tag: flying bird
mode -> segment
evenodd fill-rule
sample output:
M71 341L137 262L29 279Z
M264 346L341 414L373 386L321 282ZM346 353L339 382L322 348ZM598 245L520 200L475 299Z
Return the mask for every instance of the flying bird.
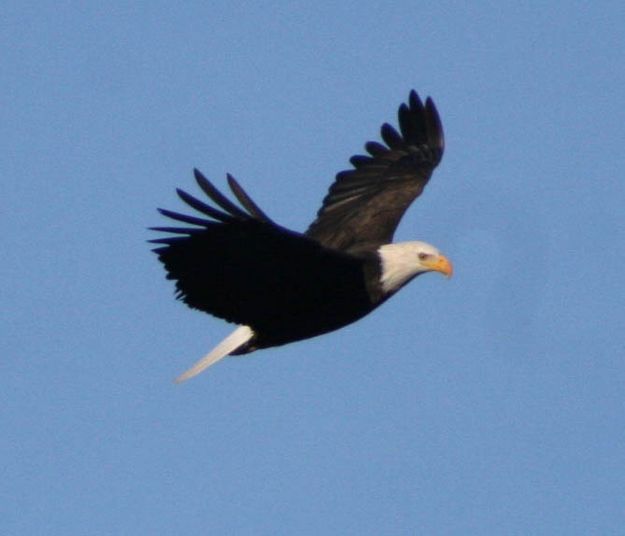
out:
M208 354L175 380L181 382L198 374L227 355L239 355L320 335L348 325L373 311L414 278L426 272L439 272L449 277L452 273L452 264L436 247L420 241L392 243L393 235L405 211L422 192L443 155L444 139L441 122L433 100L428 97L424 104L413 89L398 111L399 131L387 123L381 126L382 143L372 141L365 144L366 155L355 155L350 160L353 168L338 173L315 219L304 234L280 226L265 214L231 175L227 175L228 184L239 205L227 198L198 170L194 170L195 180L211 204L178 189L177 195L202 217L159 209L161 214L186 226L150 228L169 235L150 241L159 245L153 250L167 270L167 278L176 281L176 297L191 307L237 324L237 328Z

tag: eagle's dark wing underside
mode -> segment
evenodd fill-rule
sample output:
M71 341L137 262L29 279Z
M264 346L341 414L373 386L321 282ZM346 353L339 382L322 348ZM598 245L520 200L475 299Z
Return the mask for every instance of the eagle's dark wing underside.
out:
M161 214L189 225L185 227L158 227L153 229L175 235L151 241L160 245L154 250L168 272L168 278L176 281L177 296L190 306L230 321L260 329L280 323L284 316L298 314L298 308L309 308L324 297L340 291L347 281L360 280L360 264L356 259L340 252L329 250L306 236L288 230L272 222L254 203L233 179L229 177L230 187L245 210L231 202L215 189L209 181L196 171L196 179L201 188L223 211L206 204L179 189L178 194L185 202L208 218L199 218L161 209Z
M413 200L421 194L435 167L441 160L444 148L444 139L441 123L433 101L429 97L424 105L415 91L411 91L408 104L400 105L398 113L400 133L387 123L382 126L381 135L386 145L371 141L364 146L370 156L358 155L350 159L354 169L340 172L330 188L316 219L307 230L306 235L324 245L339 250L355 250L374 247L390 242L402 216Z

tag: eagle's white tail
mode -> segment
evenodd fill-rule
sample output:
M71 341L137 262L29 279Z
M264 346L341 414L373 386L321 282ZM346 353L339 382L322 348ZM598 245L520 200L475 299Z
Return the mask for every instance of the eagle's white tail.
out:
M237 349L251 339L255 332L248 326L240 326L236 329L220 343L209 353L190 368L175 379L175 383L181 383L199 374L207 368Z

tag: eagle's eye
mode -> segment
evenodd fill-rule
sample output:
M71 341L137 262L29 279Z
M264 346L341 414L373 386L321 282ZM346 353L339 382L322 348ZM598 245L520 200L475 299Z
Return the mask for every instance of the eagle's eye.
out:
M424 260L425 260L431 256L430 254L424 252L420 252L418 255L418 258L423 261Z

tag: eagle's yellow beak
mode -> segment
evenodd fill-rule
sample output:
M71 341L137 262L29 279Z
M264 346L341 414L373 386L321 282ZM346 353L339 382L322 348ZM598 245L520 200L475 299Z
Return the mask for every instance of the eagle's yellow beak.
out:
M436 257L423 261L424 265L431 270L439 272L450 278L453 273L453 267L450 261L444 255L440 254Z

